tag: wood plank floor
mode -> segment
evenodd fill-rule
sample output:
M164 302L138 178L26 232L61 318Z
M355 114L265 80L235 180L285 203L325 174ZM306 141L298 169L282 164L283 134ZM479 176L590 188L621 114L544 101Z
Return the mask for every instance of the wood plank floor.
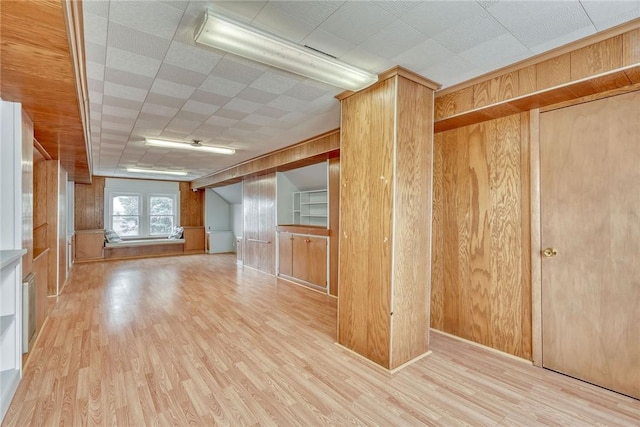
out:
M640 425L640 402L436 333L432 334L432 354L392 376L335 344L336 300L249 269L238 268L232 255L200 255L76 265L31 355L22 382L5 419L3 426L166 425L300 425L309 426L332 425L581 425Z

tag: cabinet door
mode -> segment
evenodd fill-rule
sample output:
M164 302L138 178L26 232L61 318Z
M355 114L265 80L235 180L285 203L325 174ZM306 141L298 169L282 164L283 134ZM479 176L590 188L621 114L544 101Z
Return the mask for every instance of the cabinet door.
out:
M292 247L293 238L291 233L282 233L278 233L279 257L279 274L289 276L293 276L293 272Z
M327 254L326 247L326 239L318 237L302 236L294 236L292 248L293 252L293 276L297 278L322 287L326 287Z

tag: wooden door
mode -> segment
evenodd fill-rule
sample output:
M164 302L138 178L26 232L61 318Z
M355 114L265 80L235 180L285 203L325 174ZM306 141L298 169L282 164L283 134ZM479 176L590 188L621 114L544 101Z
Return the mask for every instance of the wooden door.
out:
M312 284L322 287L326 287L327 283L327 241L325 238L308 236L294 235L293 244L293 276Z
M635 92L540 114L540 131L542 250L553 247L558 253L547 258L542 254L542 290L543 366L640 399L640 92Z
M293 275L292 262L292 242L293 238L291 233L286 233L282 232L278 234L278 252L279 274L284 275L291 276Z

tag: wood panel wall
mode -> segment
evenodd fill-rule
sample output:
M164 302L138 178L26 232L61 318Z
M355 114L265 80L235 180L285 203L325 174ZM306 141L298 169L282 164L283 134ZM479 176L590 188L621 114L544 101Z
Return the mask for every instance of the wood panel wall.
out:
M339 254L339 248L340 230L339 226L340 208L340 157L329 158L328 165L329 216L329 295L338 296L339 278L338 280Z
M74 218L75 230L87 230L104 229L104 199L105 177L94 176L91 184L84 184L76 183L74 186Z
M276 220L276 175L274 171L264 174L245 177L243 183L243 198L244 226L243 237L245 250L244 255L244 264L248 266L270 274L275 274Z
M58 172L57 203L56 207L57 213L57 227L58 231L57 236L58 253L57 251L58 261L58 284L57 295L61 292L66 282L68 271L68 251L67 228L67 211L68 207L67 200L67 187L68 173L61 166L58 160L57 174Z
M179 182L180 198L180 225L193 227L204 226L204 189L200 189L196 191L192 191L189 182Z
M37 247L41 249L49 248L48 264L47 295L58 295L58 268L60 247L64 247L66 252L66 245L60 245L58 237L58 215L60 166L58 160L45 160L34 165L34 226L36 227Z
M529 192L528 145L529 113L523 113L435 134L433 203L431 327L531 360L531 286L529 270L530 250L525 236L529 233Z

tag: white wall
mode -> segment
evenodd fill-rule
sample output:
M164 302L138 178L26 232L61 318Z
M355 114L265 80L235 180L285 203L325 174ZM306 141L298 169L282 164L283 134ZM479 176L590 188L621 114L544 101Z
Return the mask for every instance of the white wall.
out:
M291 181L286 173L278 172L277 175L277 224L279 225L294 224L293 215L293 192L298 192L299 188Z
M231 205L230 204L231 214L232 230L237 238L243 236L243 215L242 204L235 204Z
M226 231L231 230L230 211L230 206L224 199L211 189L207 189L205 196L205 226L207 231Z
M0 250L14 250L22 247L22 150L22 139L21 104L3 101L0 98L0 202Z

